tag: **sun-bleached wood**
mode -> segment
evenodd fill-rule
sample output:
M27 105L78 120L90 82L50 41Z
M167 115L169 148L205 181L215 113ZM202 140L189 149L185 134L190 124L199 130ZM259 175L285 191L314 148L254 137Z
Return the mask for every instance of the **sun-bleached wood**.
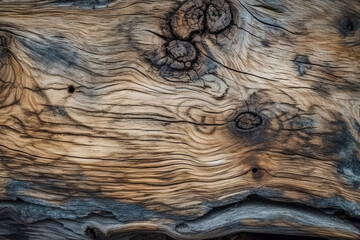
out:
M61 1L2 0L0 5L0 237L7 239L24 236L33 239L114 239L120 235L138 231L162 232L176 238L198 239L221 236L240 231L307 235L339 239L359 239L360 197L360 6L359 0L314 0L306 1L274 0L201 0L177 1L169 0Z

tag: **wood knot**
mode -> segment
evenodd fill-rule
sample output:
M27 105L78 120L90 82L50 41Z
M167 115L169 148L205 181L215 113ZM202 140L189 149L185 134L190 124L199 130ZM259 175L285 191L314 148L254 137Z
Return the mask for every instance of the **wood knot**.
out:
M218 78L213 77L208 81L202 77L206 75L214 75L216 68L215 60L211 59L204 53L209 51L202 39L207 33L212 34L217 34L229 27L232 20L233 12L229 3L225 0L187 0L181 4L177 10L169 14L170 18L166 21L166 25L162 30L167 33L163 35L151 31L150 32L161 38L161 47L154 48L152 51L146 51L146 59L158 68L159 74L167 80L177 82L186 82L196 80L202 87L211 89L211 94L216 98L222 98L226 93L228 87L222 80L218 81Z
M358 29L359 28L359 24L357 20L353 18L349 17L344 17L344 18L340 20L339 29L340 33L345 37L350 36L348 35L353 35Z
M67 90L69 91L67 92L71 94L75 92L75 87L73 85L69 85Z
M260 126L262 123L263 122L261 117L257 114L252 112L243 112L245 113L241 113L236 119L236 126L240 129L245 130L249 130L254 129Z
M253 179L259 180L257 179L259 179L263 176L262 169L258 167L260 166L253 166L251 170L252 175Z
M167 49L169 54L168 65L172 68L178 70L188 69L191 68L192 64L196 58L197 57L197 53L192 43L186 41L174 40L168 44L168 45Z
M177 11L174 15L171 20L171 26L174 34L177 38L185 40L190 39L193 33L198 33L202 34L206 29L211 33L219 33L229 27L232 20L232 15L230 5L227 1L223 0L189 0L182 5Z
M206 24L207 28L210 33L218 33L224 30L230 25L232 18L231 10L230 9L230 5L224 0L212 0L210 5L208 6L206 16Z
M201 32L204 28L204 18L206 6L203 0L189 0L179 8L172 18L171 20L171 24L174 34L177 38L184 39L189 39L193 32Z

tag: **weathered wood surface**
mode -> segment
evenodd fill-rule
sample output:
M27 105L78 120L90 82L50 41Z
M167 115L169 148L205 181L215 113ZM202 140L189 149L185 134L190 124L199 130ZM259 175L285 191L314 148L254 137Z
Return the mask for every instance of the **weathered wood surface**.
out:
M0 0L0 239L116 239L135 232L161 232L176 238L197 239L220 236L240 231L307 235L338 239L360 239L360 0L315 0L301 1L279 0L191 0L187 1L91 0L38 1L22 0Z

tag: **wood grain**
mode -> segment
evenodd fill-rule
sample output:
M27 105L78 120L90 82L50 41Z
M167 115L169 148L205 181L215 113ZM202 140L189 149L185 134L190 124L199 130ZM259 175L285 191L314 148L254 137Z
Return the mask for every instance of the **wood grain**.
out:
M177 238L199 239L224 235L240 231L290 233L340 239L360 239L360 191L360 2L356 0L339 1L239 0L140 1L136 0L97 1L85 0L60 1L2 0L0 6L0 210L0 236L6 239L80 239L89 239L88 227L98 229L93 239L116 239L117 234L138 231L160 231ZM232 208L244 214L240 219L226 215ZM251 207L260 211L258 216L244 210L248 200ZM295 206L304 206L304 218ZM316 222L303 222L306 217Z

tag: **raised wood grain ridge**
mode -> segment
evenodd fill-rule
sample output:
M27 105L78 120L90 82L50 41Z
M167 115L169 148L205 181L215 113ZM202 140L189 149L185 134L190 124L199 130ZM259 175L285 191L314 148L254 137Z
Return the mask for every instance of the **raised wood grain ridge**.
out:
M252 232L294 234L335 239L360 239L360 0L314 0L302 1L280 0L148 0L0 0L0 239L131 239L128 234L136 232L161 232L175 238L200 239L221 236L236 232Z

